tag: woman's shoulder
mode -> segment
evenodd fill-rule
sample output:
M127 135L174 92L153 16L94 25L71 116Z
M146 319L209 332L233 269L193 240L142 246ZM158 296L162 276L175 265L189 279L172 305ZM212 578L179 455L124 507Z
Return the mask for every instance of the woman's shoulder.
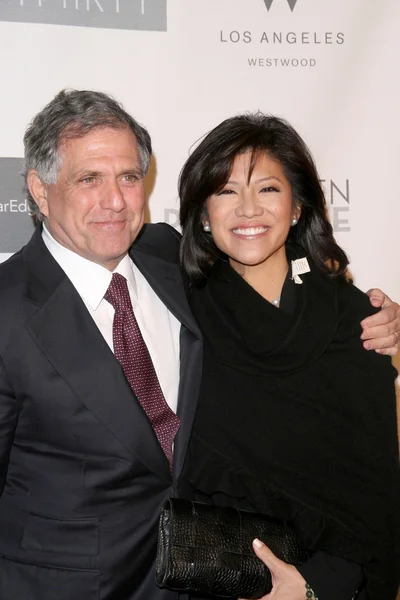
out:
M368 316L381 310L372 306L368 296L353 284L347 282L341 281L337 283L338 291L338 326L334 338L334 342L338 343L343 353L346 349L349 351L348 360L352 357L356 362L364 364L368 370L370 374L378 372L374 369L378 369L380 373L390 374L389 380L392 382L396 372L391 363L390 357L381 355L374 352L369 352L364 349L360 338L362 332L361 321Z
M326 273L322 273L314 266L311 270L312 277L304 277L304 282L308 282L309 294L308 313L311 309L311 320L318 320L318 327L329 332L331 344L346 342L347 347L351 347L357 351L366 352L363 348L360 338L362 332L361 321L379 310L372 306L367 294L363 292L351 282L342 277L334 277Z
M355 285L349 281L337 280L337 287L338 309L340 319L349 323L355 321L359 324L361 320L379 311L379 310L371 305L369 298L366 293L362 291Z

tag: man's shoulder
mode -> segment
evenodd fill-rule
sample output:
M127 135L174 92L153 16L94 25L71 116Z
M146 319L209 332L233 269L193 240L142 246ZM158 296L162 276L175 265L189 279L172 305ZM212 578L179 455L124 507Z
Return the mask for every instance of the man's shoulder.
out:
M30 261L32 262L38 261L39 265L39 268L42 268L41 262L42 254L37 259L37 248L44 249L45 254L49 254L42 240L41 233L41 228L37 227L32 236L22 248L8 259L0 264L0 296L4 289L19 285L24 281L25 283L27 272L26 263ZM46 271L47 265L43 265L43 270Z
M169 262L179 263L179 254L181 235L176 229L165 223L157 223L155 224L146 224L142 229L137 239L132 246L132 251L142 251L163 259Z
M24 248L18 251L18 252L2 263L0 265L0 290L4 290L6 288L21 282L23 274L23 252Z
M2 337L5 335L5 330L15 322L15 317L20 311L22 306L21 301L25 294L26 286L26 281L23 257L23 249L10 257L7 261L0 264L0 317Z

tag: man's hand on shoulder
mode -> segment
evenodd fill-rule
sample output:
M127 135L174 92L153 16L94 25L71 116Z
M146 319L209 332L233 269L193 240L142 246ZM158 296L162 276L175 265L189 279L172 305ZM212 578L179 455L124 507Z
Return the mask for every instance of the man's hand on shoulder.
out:
M372 289L367 292L372 306L382 309L377 313L368 317L361 322L363 330L361 337L363 341L363 345L366 350L374 350L381 354L395 356L398 351L398 345L400 337L400 305L394 302L379 289Z

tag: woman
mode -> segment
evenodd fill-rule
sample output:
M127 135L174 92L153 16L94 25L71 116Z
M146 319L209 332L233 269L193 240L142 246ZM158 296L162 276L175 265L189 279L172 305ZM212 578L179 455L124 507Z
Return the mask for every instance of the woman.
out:
M372 312L367 297L346 280L347 257L334 239L317 171L307 147L290 125L281 119L259 113L229 118L208 134L185 163L180 180L183 268L189 278L191 306L204 335L204 363L203 380L190 448L180 483L181 496L222 505L232 505L293 521L304 546L313 552L309 561L297 569L278 560L265 548L256 550L273 572L274 590L264 598L303 600L311 595L320 600L350 600L354 597L372 600L395 599L400 569L400 487L394 382L396 374L388 358L364 351L359 342L361 320Z

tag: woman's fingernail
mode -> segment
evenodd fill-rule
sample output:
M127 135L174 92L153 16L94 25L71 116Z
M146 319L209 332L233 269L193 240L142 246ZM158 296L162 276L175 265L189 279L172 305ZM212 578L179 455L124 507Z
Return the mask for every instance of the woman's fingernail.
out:
M253 546L258 549L261 549L263 547L263 543L257 538L253 540Z

